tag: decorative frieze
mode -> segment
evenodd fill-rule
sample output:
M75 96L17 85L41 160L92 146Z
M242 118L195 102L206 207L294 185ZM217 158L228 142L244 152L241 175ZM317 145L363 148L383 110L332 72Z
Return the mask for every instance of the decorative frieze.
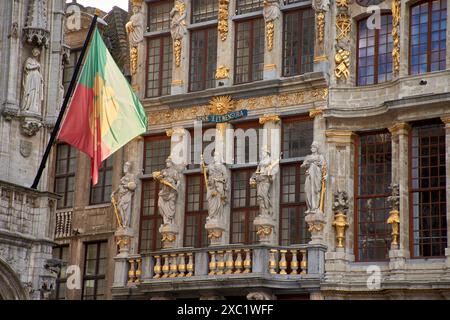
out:
M280 117L278 115L274 114L267 114L269 115L264 115L264 116L259 118L259 123L263 125L268 122L275 122L277 123L281 121Z
M251 98L246 98L233 101L234 108L238 110L244 109L251 110L256 110L268 108L294 106L307 103L326 101L328 94L328 88L322 88L307 91L303 91ZM149 125L163 124L178 121L195 119L199 116L205 116L212 113L212 106L215 108L223 108L223 104L227 105L231 102L230 98L227 103L225 100L215 101L213 105L212 104L189 107L191 108L175 109L152 112L152 114L149 118Z

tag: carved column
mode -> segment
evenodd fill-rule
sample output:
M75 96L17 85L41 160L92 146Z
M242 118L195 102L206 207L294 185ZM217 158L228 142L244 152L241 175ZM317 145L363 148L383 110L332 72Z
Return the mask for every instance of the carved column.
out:
M233 11L233 7L234 9L236 0L216 0L219 1L218 16L218 20L217 59L217 66L215 78L216 78L216 87L231 86L233 82L233 71L234 67L233 62L233 55L230 51L234 44L234 25L232 21ZM231 54L224 54L225 51Z
M326 241L329 248L335 252L325 252L326 266L326 270L334 271L337 273L329 276L339 277L342 272L346 270L349 261L354 261L354 211L354 153L355 151L354 140L356 136L352 131L344 130L326 130L326 144L328 147L328 177L326 197L326 203L334 202L333 209L331 205L325 206L325 212L327 219L327 223L325 227ZM336 236L340 233L341 242Z
M272 218L261 216L255 217L254 224L257 228L257 233L260 243L265 243L274 245L278 244L279 214L280 175L279 162L273 167L273 172L277 172L273 177L272 184L270 190L270 194L273 212ZM270 114L260 118L259 121L263 126L262 147L266 147L270 153L272 161L279 161L281 153L280 147L281 143L281 121L278 115Z
M390 262L391 269L399 269L403 268L406 259L410 257L409 246L409 186L408 181L409 173L408 142L410 127L407 123L398 123L389 128L392 138L393 149L392 160L392 170L393 184L398 184L399 194L399 229L399 238L398 245L395 245L395 241L389 252ZM395 219L394 214L391 214L392 218L390 220L391 223ZM391 211L395 211L394 207Z
M445 251L447 270L450 272L450 228L448 227L450 224L450 167L450 114L441 118L445 125L446 139L445 137L446 145L446 157L445 161L446 167L446 182L447 188L446 192L447 206L447 247Z
M341 0L335 3L336 16L334 17L335 21L335 25L334 66L334 81L338 84L348 84L351 77L351 67L350 62L352 61L351 52L351 41L352 21L349 10L349 0Z
M171 29L173 48L172 79L171 90L171 94L177 94L186 93L188 89L189 73L189 34L187 30L187 25L189 24L191 8L190 1L184 0L174 0L174 6L171 12Z
M265 40L264 63L263 78L265 80L278 78L281 74L282 50L282 23L280 7L280 0L264 0L263 14L265 23Z

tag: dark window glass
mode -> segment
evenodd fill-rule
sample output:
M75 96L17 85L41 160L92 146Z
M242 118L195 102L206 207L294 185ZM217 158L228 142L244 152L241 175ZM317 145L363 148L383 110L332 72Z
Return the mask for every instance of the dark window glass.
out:
M219 0L191 0L192 12L192 23L197 23L217 19L218 11L218 6Z
M311 145L313 141L313 121L306 120L308 121L296 120L292 121L288 120L283 120L282 129L282 150L284 159L299 157L303 157L309 154L310 152Z
M259 209L256 202L256 189L250 186L249 181L255 169L251 169L232 171L232 197L231 228L231 243L238 243L251 244L257 242L256 229L253 223L254 218L259 214Z
M76 157L77 153L76 149L69 145L64 143L65 144L58 144L57 149L56 163L55 174L55 181L54 192L61 196L62 198L58 200L57 205L58 208L68 208L73 207L74 197L74 187L76 167Z
M159 184L152 179L142 181L141 215L140 222L140 242L139 247L141 252L156 250L161 249L161 238L158 230L163 221L158 212L158 200Z
M301 164L295 164L291 165L283 165L281 168L281 192L280 223L280 241L281 245L301 244L308 243L310 239L310 235L305 220L306 202L303 188L305 181L305 170L299 166Z
M190 130L190 162L187 167L189 169L195 169L200 168L201 154L206 158L207 154L213 157L215 152L214 147L211 147L210 144L215 144L215 135L213 135L213 131L216 128L205 128L201 131L202 133L202 145L201 147L199 141L196 140L194 134L194 130Z
M262 10L263 6L263 0L237 0L236 4L237 8L237 14L242 14L257 11Z
M68 63L64 65L63 80L64 91L67 92L67 90L70 84L71 78L72 80L73 73L79 57L81 51L78 49L73 50L73 48L70 52L69 58L69 62ZM59 108L62 106L58 106Z
M217 56L217 29L215 26L214 28L204 29L191 32L191 42L190 73L189 90L192 91L197 91L215 87L215 76Z
M412 216L412 235L413 255L417 257L444 256L444 251L447 245L447 217L446 194L446 163L445 130L444 125L432 125L428 126L414 127L412 131L411 160L411 170L412 186L411 190Z
M170 12L173 7L173 1L162 1L159 3L152 3L148 5L148 31L152 32L166 30L170 29Z
M284 22L283 65L283 76L292 76L314 71L313 70L314 46L315 17L314 12L311 8L298 10L287 12L284 16Z
M264 21L261 17L257 19L244 21L236 23L235 67L234 80L236 84L255 81L263 79L264 51L264 34L265 30Z
M150 174L155 171L165 168L165 162L170 154L170 150L171 142L170 138L166 136L157 136L153 137L149 137L145 138L144 163L144 174Z
M61 260L61 267L56 278L55 297L56 300L65 300L67 276L66 274L67 266L69 262L70 255L69 254L69 245L65 245L63 246L58 246L53 248L53 258Z
M170 36L161 36L163 37L152 38L148 39L147 44L148 48L147 67L147 88L146 93L147 97L153 97L166 95L170 94L172 74L172 41Z
M101 300L105 299L105 278L107 258L107 244L106 240L101 242L89 243L85 243L85 249L84 270L83 281L82 300Z
M367 19L364 19L358 22L358 49L357 53L358 65L358 85L367 85L379 83L391 80L392 76L392 50L393 46L392 41L392 16L386 14L381 16L381 29L371 29L367 28Z
M443 70L446 68L446 48L447 8L447 0L429 0L423 1L411 7L410 20L410 74L418 74L432 71Z
M111 156L105 160L104 160L98 172L98 183L94 186L90 183L90 204L92 205L97 204L110 203L111 199L110 197L112 192L112 185L113 163L113 156Z
M257 123L252 122L236 125L234 128L234 163L237 164L253 163L255 164L259 161L260 157L260 152L262 140L262 133L263 135L262 127Z
M387 259L391 235L386 222L389 215L389 206L387 202L387 197L391 194L389 188L391 181L391 138L389 133L374 133L360 136L359 140L357 164L357 190L355 190L356 198L356 211L357 256L359 261L370 261Z
M185 225L184 240L184 247L206 247L208 243L207 233L205 229L206 219L208 215L208 205L203 175L189 175L187 178L186 203Z

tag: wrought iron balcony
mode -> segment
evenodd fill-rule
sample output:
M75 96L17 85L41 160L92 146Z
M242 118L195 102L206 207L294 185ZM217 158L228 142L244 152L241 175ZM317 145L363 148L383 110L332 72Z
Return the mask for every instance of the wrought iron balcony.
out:
M72 209L68 209L70 210L60 210L56 212L55 234L55 239L59 239L64 238L71 236L72 224L72 213L73 213Z

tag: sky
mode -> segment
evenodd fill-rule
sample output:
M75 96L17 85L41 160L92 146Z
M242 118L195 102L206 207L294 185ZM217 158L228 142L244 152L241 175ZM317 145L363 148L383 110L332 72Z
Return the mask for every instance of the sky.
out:
M125 10L128 11L128 0L77 0L77 4L78 3L84 6L88 6L98 8L105 12L109 12L112 8L113 6L117 6L120 7ZM66 0L66 2L72 2L72 0Z

